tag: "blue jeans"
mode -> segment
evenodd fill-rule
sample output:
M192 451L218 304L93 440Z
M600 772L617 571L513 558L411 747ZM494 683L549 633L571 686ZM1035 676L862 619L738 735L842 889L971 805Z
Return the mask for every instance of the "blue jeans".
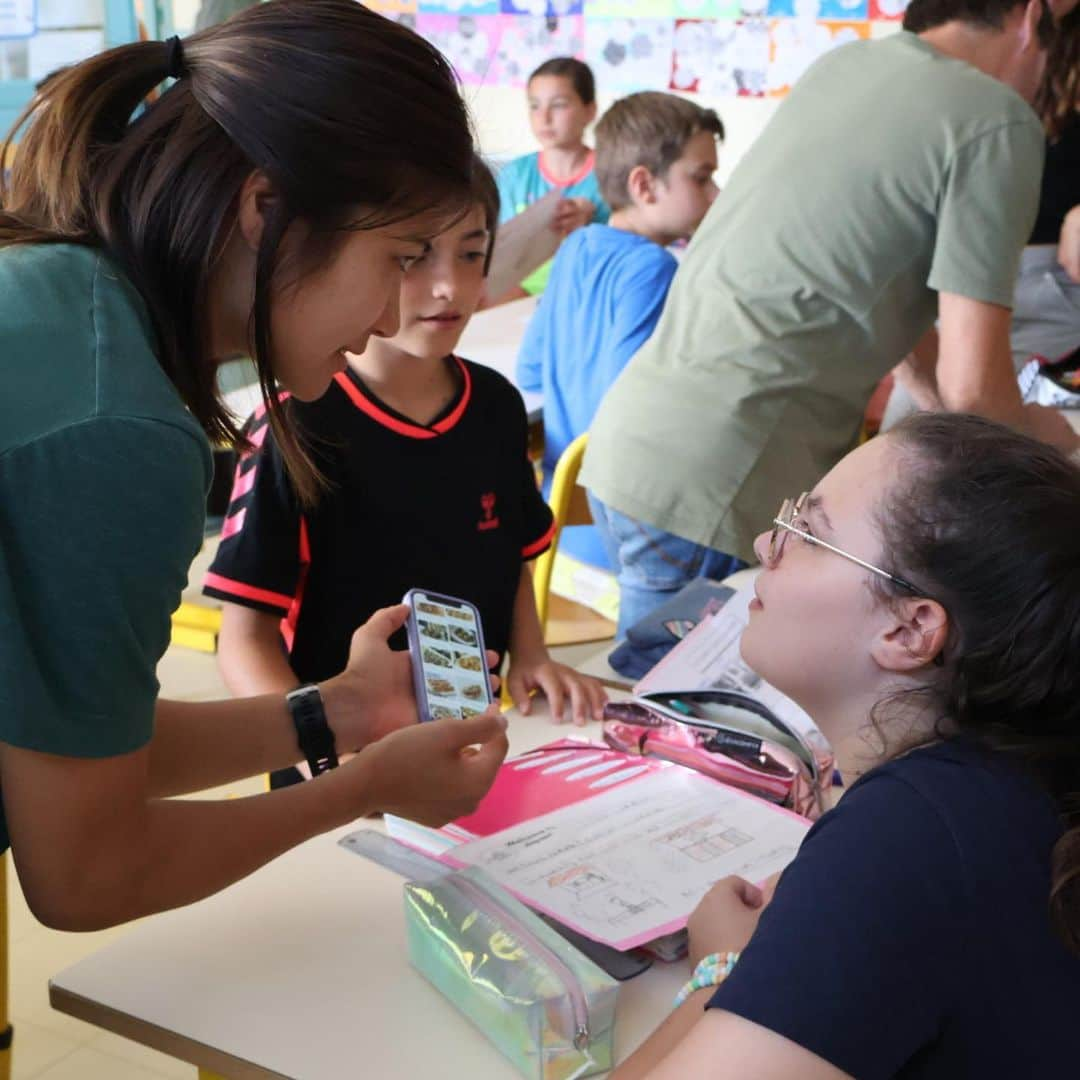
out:
M720 580L747 566L742 560L714 549L702 546L633 519L603 504L589 492L587 497L594 520L615 571L620 591L618 637L625 637L627 630L695 578L703 577Z

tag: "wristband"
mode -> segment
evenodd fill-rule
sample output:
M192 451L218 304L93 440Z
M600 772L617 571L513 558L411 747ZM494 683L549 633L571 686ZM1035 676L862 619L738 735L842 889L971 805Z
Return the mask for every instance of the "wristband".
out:
M674 1007L678 1007L697 990L719 985L732 971L740 956L739 952L723 952L706 955L698 962L691 978L680 990L675 999Z
M320 692L316 685L308 684L289 692L285 697L297 734L299 746L310 767L313 778L338 765L334 736L328 724Z

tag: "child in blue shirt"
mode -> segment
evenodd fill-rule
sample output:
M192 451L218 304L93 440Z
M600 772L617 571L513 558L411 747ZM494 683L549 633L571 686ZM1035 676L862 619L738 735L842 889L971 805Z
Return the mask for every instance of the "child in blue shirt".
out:
M543 392L544 402L545 449L544 468L546 483L566 446L588 429L605 392L655 327L678 263L665 247L692 234L719 192L712 178L717 166L717 139L723 139L723 126L716 113L671 94L645 91L618 100L597 124L596 170L602 193L612 210L608 224L591 224L568 237L556 256L547 289L528 328L518 357L517 382L524 389ZM592 527L565 530L560 549L591 564L606 567L610 565L600 538Z
M530 76L527 87L530 126L542 150L513 159L500 170L497 178L500 200L500 224L519 214L554 188L560 188L565 196L555 214L551 227L564 236L591 221L607 222L609 211L601 195L594 169L594 153L583 141L584 132L596 117L595 84L592 70L583 62L571 57L556 57L540 65ZM520 283L525 292L531 295L544 291L551 265L549 261Z

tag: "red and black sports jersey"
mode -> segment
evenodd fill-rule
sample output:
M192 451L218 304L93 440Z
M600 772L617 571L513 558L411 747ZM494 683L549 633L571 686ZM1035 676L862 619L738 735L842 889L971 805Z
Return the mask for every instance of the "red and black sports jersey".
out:
M295 674L303 681L319 681L344 669L352 632L380 607L399 603L407 590L414 587L461 597L479 607L488 646L502 654L508 646L513 607L523 562L548 548L554 531L552 513L540 495L527 454L527 419L519 392L496 371L452 357L461 389L444 413L428 426L419 426L380 402L351 370L339 374L325 396L314 403L289 402L330 489L313 509L301 511L262 409L250 421L249 436L257 449L239 461L219 549L204 583L205 594L282 616L282 633ZM391 644L405 646L404 635Z

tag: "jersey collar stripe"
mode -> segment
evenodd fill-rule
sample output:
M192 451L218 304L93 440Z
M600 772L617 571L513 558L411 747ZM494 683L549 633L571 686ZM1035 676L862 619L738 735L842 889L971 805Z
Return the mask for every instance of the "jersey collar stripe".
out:
M366 396L352 381L345 372L340 372L334 376L336 382L356 407L380 424L398 434L415 439L431 439L452 429L464 413L471 397L471 378L465 364L455 356L464 380L464 387L460 401L451 414L446 417L433 428L427 428L400 420L387 412Z
M527 559L539 554L543 551L550 545L554 538L556 530L556 522L553 520L546 533L539 539L533 543L522 549L522 557Z
M454 359L458 366L463 379L463 389L460 401L453 411L432 428L439 433L442 434L450 430L459 422L465 411L471 398L471 376L466 365L459 357L455 356Z
M294 602L294 597L284 594L270 591L232 580L214 572L208 572L204 580L204 585L222 592L288 610Z
M590 150L581 168L573 175L567 178L560 178L556 177L548 171L545 165L542 152L538 154L538 170L543 178L554 187L563 188L572 186L582 181L593 170L595 158L594 152Z

